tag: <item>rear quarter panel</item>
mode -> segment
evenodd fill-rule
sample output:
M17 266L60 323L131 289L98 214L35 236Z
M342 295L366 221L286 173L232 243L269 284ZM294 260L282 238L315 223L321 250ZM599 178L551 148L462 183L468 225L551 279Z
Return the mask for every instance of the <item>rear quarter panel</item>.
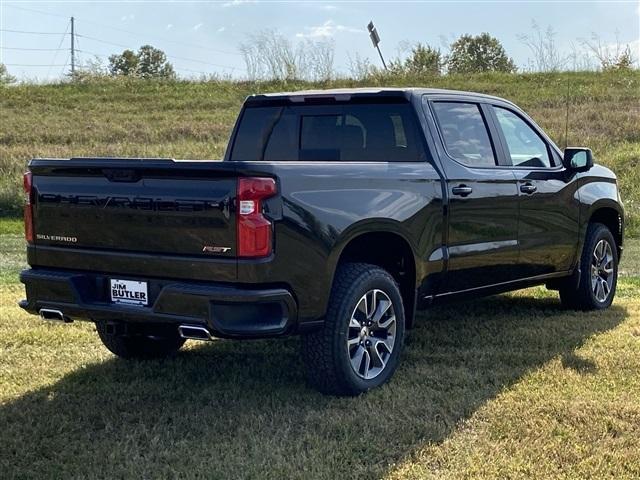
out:
M424 162L399 163L369 162L243 162L241 169L247 171L256 168L264 172L270 169L277 174L282 204L282 218L275 222L275 251L273 257L262 262L240 261L238 265L238 278L239 282L258 283L265 281L289 284L298 300L300 322L317 320L325 314L334 273L342 251L351 240L367 232L390 232L400 235L408 242L415 254L417 278L424 278L430 269L438 269L439 265L430 265L428 259L433 251L440 248L442 243L442 196L439 176L431 164Z

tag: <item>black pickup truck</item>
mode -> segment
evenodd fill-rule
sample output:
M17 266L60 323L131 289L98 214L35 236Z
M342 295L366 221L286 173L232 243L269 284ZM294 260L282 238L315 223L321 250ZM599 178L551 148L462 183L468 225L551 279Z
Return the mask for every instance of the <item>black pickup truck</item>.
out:
M521 109L503 99L472 93L427 89L351 89L256 95L246 98L223 161L178 161L170 159L85 158L32 160L24 178L28 269L21 273L27 297L19 306L48 320L87 320L95 322L99 336L108 349L124 359L173 355L187 339L210 340L216 337L242 339L301 334L302 352L310 383L325 393L354 395L387 382L398 365L406 330L413 326L416 310L440 301L502 292L540 284L559 291L561 302L574 309L608 308L615 294L618 262L623 244L623 210L614 173L595 164L588 148L566 148L563 153Z

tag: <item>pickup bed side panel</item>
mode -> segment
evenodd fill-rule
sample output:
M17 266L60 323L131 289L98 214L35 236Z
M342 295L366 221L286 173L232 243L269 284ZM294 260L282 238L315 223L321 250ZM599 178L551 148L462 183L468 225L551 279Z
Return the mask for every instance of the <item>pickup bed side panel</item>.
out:
M268 280L272 283L289 283L298 302L300 322L319 320L325 314L333 276L342 251L351 240L362 234L387 231L400 235L409 243L415 255L416 269L416 287L432 272L440 272L442 267L441 257L433 254L442 248L443 207L440 179L432 165L426 162L397 163L370 162L234 162L243 171L272 169L277 174L282 201L282 221L275 222L275 254L271 259L261 262L239 260L238 265L238 282L259 283Z

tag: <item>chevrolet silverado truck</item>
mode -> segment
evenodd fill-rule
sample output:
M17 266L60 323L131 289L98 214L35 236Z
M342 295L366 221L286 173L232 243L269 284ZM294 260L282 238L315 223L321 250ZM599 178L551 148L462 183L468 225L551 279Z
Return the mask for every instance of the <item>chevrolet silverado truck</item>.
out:
M100 339L111 352L123 358L165 357L175 354L186 340L245 339L299 334L308 381L323 393L354 396L387 382L398 366L406 331L414 325L417 311L437 302L498 293L541 284L558 291L562 303L575 309L603 309L610 305L615 295L618 263L623 247L623 209L614 173L594 163L589 148L559 148L521 109L506 100L481 94L431 89L347 89L254 95L245 100L222 161L181 161L170 159L117 158L32 159L24 177L26 238L29 268L20 274L27 291L20 307L47 320L94 322Z

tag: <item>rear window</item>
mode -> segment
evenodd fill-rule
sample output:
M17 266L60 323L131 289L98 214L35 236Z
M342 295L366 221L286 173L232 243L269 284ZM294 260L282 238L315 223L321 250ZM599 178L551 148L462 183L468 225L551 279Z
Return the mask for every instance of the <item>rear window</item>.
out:
M249 106L243 112L237 131L230 158L236 161L283 161L292 160L315 161L424 161L426 157L412 108L408 103L393 104L372 104Z

